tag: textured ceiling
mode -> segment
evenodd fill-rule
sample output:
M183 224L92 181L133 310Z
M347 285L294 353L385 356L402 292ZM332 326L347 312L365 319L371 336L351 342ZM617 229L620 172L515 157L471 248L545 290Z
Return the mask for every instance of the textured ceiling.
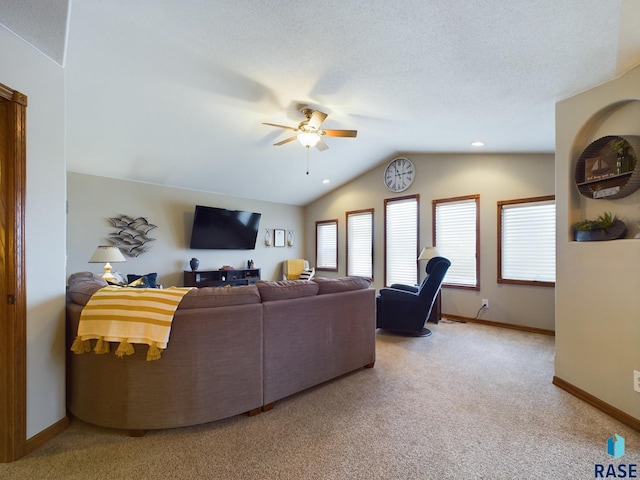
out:
M640 59L637 23L640 2L633 0L513 0L325 1L311 4L298 1L174 0L84 0L71 3L66 55L68 167L71 171L303 205L399 153L428 152L478 152L469 143L484 140L486 152L552 152L554 148L554 102L606 81ZM306 175L307 151L296 142L274 147L288 132L261 125L266 122L296 126L303 118L299 106L310 105L330 114L322 126L329 129L358 129L357 139L327 138L328 151L310 150L310 175Z
M19 35L27 42L59 64L64 65L64 59L68 14L69 8L69 0L1 0L0 5L0 23Z

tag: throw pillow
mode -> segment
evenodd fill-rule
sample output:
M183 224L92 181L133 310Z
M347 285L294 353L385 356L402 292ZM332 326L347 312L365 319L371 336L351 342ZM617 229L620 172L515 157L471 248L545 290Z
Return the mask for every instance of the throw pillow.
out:
M112 280L107 280L107 282L111 285L122 286L126 284L125 280L123 276L123 275L116 271L111 271L111 275L115 278Z
M157 273L154 272L143 275L127 274L127 280L128 286L136 287L141 288L157 288ZM143 281L132 285L131 284L142 278Z
M314 277L315 273L315 268L310 268L312 269L307 269L303 271L300 275L300 280L310 280Z
M145 276L141 276L136 279L130 282L126 285L125 284L126 287L137 288L149 288L149 286L147 280Z
M72 274L69 278L67 294L69 299L73 302L79 305L85 305L94 292L108 285L107 283L99 274L95 274L91 272L80 272Z

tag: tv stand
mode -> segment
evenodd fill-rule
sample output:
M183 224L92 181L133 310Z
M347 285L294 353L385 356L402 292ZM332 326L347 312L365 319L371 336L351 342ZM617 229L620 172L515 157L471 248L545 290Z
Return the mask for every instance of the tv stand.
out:
M188 287L203 287L220 286L218 287L249 285L254 283L260 279L260 269L252 269L212 270L206 271L202 270L192 271L184 271L184 285Z

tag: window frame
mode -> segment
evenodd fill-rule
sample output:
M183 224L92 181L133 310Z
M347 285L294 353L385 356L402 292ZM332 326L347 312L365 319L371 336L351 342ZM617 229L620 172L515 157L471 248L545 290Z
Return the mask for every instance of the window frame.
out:
M415 194L404 196L384 199L384 223L383 227L384 233L384 284L386 288L390 285L388 281L387 254L388 246L387 229L388 215L387 208L388 204L398 201L403 201L411 199L415 199L416 203L416 249L414 257L415 257L415 270L416 274L414 283L417 284L419 280L419 263L418 259L420 246L420 194Z
M500 201L497 202L497 280L498 284L506 284L523 285L536 286L555 287L555 282L532 280L525 280L505 278L502 275L502 250L503 245L502 236L503 231L502 222L502 216L505 205L526 204L530 204L540 202L549 202L553 201L555 206L555 195L542 196L525 198Z
M329 220L324 220L316 221L315 224L316 255L315 262L315 271L323 271L338 272L338 252L339 248L338 241L338 219L331 219ZM324 225L335 225L335 268L320 267L318 261L319 246L318 241L318 228Z
M445 198L432 200L432 245L437 248L436 237L437 239L437 206L441 204L458 202L471 201L475 202L475 285L462 284L446 282L442 282L442 287L478 291L480 290L480 231L480 194L474 194L462 196Z
M345 212L346 230L346 242L345 246L346 268L346 275L348 276L352 275L349 270L349 220L351 216L367 214L370 214L371 224L370 253L371 276L365 277L373 281L374 279L374 208L367 209L363 209Z

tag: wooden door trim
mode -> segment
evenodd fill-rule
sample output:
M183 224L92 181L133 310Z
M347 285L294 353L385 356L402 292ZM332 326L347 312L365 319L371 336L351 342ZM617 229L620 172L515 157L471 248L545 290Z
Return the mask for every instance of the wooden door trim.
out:
M0 431L0 462L10 462L22 457L26 452L26 259L24 236L25 232L26 179L26 116L27 96L0 84L0 98L9 101L10 120L4 149L0 177L6 213L6 220L4 236L5 244L0 248L4 248L4 270L0 283L0 313L0 365L5 365L0 370L0 425L6 426L6 431Z

